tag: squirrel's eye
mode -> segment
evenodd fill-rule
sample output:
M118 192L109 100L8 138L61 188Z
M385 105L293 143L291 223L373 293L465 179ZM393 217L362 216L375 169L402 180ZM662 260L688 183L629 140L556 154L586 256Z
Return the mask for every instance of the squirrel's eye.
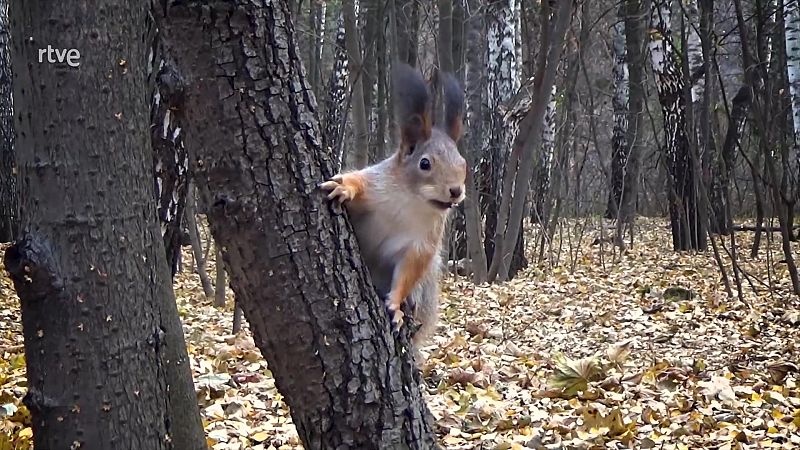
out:
M427 171L431 170L431 165L430 161L426 158L422 158L419 163L420 170Z

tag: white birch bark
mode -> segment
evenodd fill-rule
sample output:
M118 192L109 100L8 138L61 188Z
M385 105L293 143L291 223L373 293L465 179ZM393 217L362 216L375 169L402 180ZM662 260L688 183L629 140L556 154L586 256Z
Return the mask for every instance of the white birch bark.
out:
M699 32L699 17L697 0L687 0L685 6L686 17L687 53L687 57L689 65L689 73L692 77L703 65L703 58L702 47ZM692 105L702 100L704 94L705 84L705 79L700 76L692 86L691 91Z
M786 50L787 70L792 109L792 115L794 131L794 144L798 144L798 135L800 135L800 5L798 0L788 0L785 6L785 32Z
M500 111L519 89L520 85L519 63L517 49L517 0L503 0L492 5L488 23L488 62L487 105L489 111ZM504 160L510 149L517 132L516 124L503 123L501 114L494 114L490 143L490 152L501 157L496 163Z

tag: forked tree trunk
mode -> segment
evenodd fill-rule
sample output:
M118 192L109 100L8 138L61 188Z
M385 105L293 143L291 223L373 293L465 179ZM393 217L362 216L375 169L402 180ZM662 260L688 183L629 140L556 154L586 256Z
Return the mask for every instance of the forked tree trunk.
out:
M187 355L153 203L152 168L147 73L152 35L148 31L150 8L149 3L107 0L100 11L87 1L16 0L11 7L13 57L16 70L14 83L19 143L17 156L23 200L20 240L5 253L5 263L20 297L28 379L25 402L31 412L34 441L36 449L118 448L155 450L176 448L197 450L206 448ZM82 53L79 68L55 64L35 64L41 44L67 42L79 49L93 49Z
M534 80L534 96L532 106L520 123L519 132L512 145L510 161L506 166L513 171L504 176L504 188L513 189L513 195L505 196L499 207L498 218L498 226L504 226L506 231L498 245L502 246L490 268L489 279L494 280L493 271L499 281L507 280L511 272L512 264L511 253L505 249L517 249L520 243L519 235L522 231L522 223L525 212L527 196L531 186L534 170L531 161L542 143L544 118L552 87L556 81L557 67L562 55L564 38L570 21L573 3L569 0L559 0L554 3L552 15L547 9L543 17L553 16L548 26L543 26L541 43ZM517 164L520 169L513 170Z
M332 164L320 145L315 103L304 76L297 53L295 33L286 0L230 0L209 4L204 1L174 2L165 21L171 53L180 55L179 66L187 79L187 144L195 151L196 179L209 208L208 218L215 241L223 248L224 265L233 290L280 390L287 402L299 434L306 449L358 448L405 449L437 448L429 416L419 389L419 374L414 367L407 329L394 338L383 303L377 298L359 254L353 232L339 209L328 205L317 183L333 175Z

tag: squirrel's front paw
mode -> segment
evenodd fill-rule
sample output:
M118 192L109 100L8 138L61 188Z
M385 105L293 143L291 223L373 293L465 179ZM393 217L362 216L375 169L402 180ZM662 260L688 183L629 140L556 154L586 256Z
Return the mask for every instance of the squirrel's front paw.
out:
M320 185L320 188L329 192L327 197L329 200L338 199L339 203L343 203L345 201L353 199L354 195L353 191L349 189L347 185L343 183L344 180L342 175L338 174Z
M397 302L393 300L391 295L389 295L386 300L386 306L391 316L395 331L397 331L402 327L403 323L404 314L401 308L401 303Z

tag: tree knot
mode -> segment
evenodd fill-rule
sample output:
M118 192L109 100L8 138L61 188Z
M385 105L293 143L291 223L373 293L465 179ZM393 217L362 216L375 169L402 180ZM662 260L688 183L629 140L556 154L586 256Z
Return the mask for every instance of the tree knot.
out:
M43 299L49 296L56 295L63 287L63 282L57 275L57 265L54 259L52 250L46 241L31 235L27 235L6 250L4 257L4 263L22 302Z

